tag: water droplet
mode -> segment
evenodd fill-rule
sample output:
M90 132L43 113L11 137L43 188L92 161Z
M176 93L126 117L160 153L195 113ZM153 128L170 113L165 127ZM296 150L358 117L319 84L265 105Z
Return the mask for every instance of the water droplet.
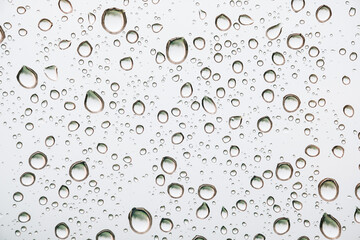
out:
M137 100L136 103L135 101L132 107L133 112L137 115L142 115L145 111L145 105L141 100Z
M281 162L283 163L279 163L276 168L276 175L278 179L284 181L289 180L292 176L293 172L293 168L291 164L287 162Z
M68 0L59 0L58 3L58 5L60 9L63 13L68 14L72 12L73 10L73 8L71 2Z
M46 165L48 160L46 155L42 152L38 151L31 154L31 156L29 158L29 164L33 169L38 170L43 169Z
M249 16L245 14L241 15L240 15L238 19L238 21L241 23L239 24L246 25L250 25L254 23L254 20Z
M242 117L240 116L231 116L229 119L229 124L230 128L235 130L235 129L239 128L242 122Z
M325 213L324 213L320 221L320 230L321 232L326 238L331 239L336 239L340 237L341 233L341 226L337 219L332 216L332 215Z
M222 14L218 15L215 19L215 25L220 31L224 31L228 30L231 26L231 21L229 17L228 18L225 14Z
M97 240L115 240L115 236L113 232L112 231L108 229L103 229L105 230L101 230L98 234L97 232L96 239Z
M28 222L29 220L30 222L31 217L27 212L23 212L19 214L18 218L19 222L24 223Z
M23 194L20 192L15 192L13 195L13 200L17 202L21 202L24 198Z
M160 186L163 186L165 183L165 176L162 174L161 174L157 176L155 180L156 184Z
M257 123L257 126L258 130L264 133L265 133L269 132L272 128L272 122L268 116L263 116L265 117L260 118Z
M278 38L282 32L282 25L279 23L270 27L266 30L266 35L269 40L274 40Z
M53 65L46 67L44 70L44 72L47 78L54 81L58 80L58 68L54 65Z
M78 54L82 57L89 57L91 54L93 49L91 45L88 41L84 41L80 43L77 49Z
M186 58L188 54L188 46L187 42L184 38L180 37L176 37L178 38L173 38L168 41L166 47L166 55L169 61L174 64L179 64L183 62Z
M300 99L295 95L293 94L289 94L283 97L283 105L284 109L288 112L295 112L299 107L301 103Z
M305 39L303 35L300 33L292 33L294 34L290 34L287 39L287 43L288 47L295 50L299 49L303 47L305 43Z
M191 96L193 92L193 88L191 83L189 82L185 83L181 88L180 93L183 98L187 98Z
M318 187L318 191L321 198L326 201L332 201L336 199L338 195L339 191L339 186L335 179L328 178L324 178L319 184Z
M214 198L217 192L216 187L210 184L203 184L199 186L198 190L198 194L201 199L206 200L210 200Z
M360 183L356 185L355 190L355 195L360 201Z
M173 228L173 223L171 219L167 218L162 218L160 222L160 229L164 232L170 232Z
M332 14L331 8L326 5L323 5L319 7L316 11L316 17L319 22L323 23L327 21L331 18Z
M196 216L200 219L204 219L208 217L210 213L210 210L208 205L205 202L201 204L196 211Z
M343 109L343 113L348 117L350 118L353 117L354 113L354 110L352 106L350 105L345 105Z
M133 67L133 59L130 57L124 57L126 58L122 58L120 61L120 66L123 70L128 71L130 71Z
M25 88L30 89L34 88L37 86L38 80L38 76L36 72L32 69L30 67L24 66L19 70L19 71L17 75L17 79L20 85Z
M62 185L59 189L58 193L61 198L67 198L69 196L70 192L68 187L64 185Z
M284 65L285 63L285 58L282 53L278 52L276 52L272 54L272 60L274 64L280 66L280 65Z
M332 149L332 151L335 157L336 156L338 158L342 158L344 155L344 148L340 146L336 145L338 146L334 146Z
M109 8L104 11L102 15L101 23L104 29L111 34L117 34L121 32L125 27L127 23L127 18L125 13L124 10L116 8Z
M84 105L87 110L92 113L97 113L101 112L104 108L104 102L101 96L96 93L95 91L89 90L88 90L84 101Z
M74 163L70 166L69 173L71 178L76 181L81 181L85 180L88 176L89 174L89 170L87 165L86 162L82 161L78 161Z
M43 31L45 31L45 32L50 30L52 28L53 24L49 19L44 18L40 20L38 24L38 28Z
M199 50L201 50L205 48L205 43L206 45L205 39L201 37L196 37L193 41L193 43L196 49L197 48Z
M207 240L205 237L198 235L197 235L191 240Z
M294 12L296 12L296 13L302 10L305 6L305 0L292 0L291 2L291 6Z
M226 208L224 207L222 207L221 211L221 215L223 219L226 219L228 216L228 212Z
M276 79L276 73L272 70L267 70L264 74L263 76L265 81L269 83L271 83L275 81Z
M126 40L131 44L133 44L137 42L139 38L139 36L137 32L133 30L131 30L127 32L126 36Z
M261 177L255 176L253 176L250 182L251 186L255 189L261 189L264 185L264 183Z
M157 116L157 118L160 123L166 123L168 121L169 117L168 113L164 110L163 110L159 111L159 112Z
M274 93L271 89L267 89L263 91L262 94L262 98L263 98L265 102L270 103L274 100Z
M238 200L236 203L236 207L241 211L245 211L247 208L247 202L244 200Z
M173 198L180 198L182 197L184 192L184 187L180 184L176 183L172 183L169 185L167 190L169 195Z
M20 177L20 181L23 186L30 186L34 183L36 179L34 174L30 172L27 172L23 173Z
M0 44L3 42L6 36L4 31L1 25L0 28Z
M136 233L142 234L145 233L150 230L150 229L152 225L152 217L151 215L146 209L142 208L133 208L130 212L128 216L130 226L132 230Z
M313 157L315 157L319 155L320 154L320 150L317 146L310 144L312 145L308 145L305 150L305 152L308 156Z
M62 239L66 239L70 234L70 230L68 226L63 222L60 223L55 226L55 234L57 238Z
M167 156L165 156L164 158L163 156L161 163L161 167L164 172L168 174L172 174L176 171L177 165L177 163L175 159L171 157Z
M235 61L234 63L233 61L232 67L233 71L237 74L241 73L243 70L243 63L240 61Z
M275 233L279 234L277 235L282 235L286 233L290 230L290 222L288 218L283 217L275 220L273 226Z
M354 220L358 223L360 223L360 208L356 207L356 209L354 215Z
M202 102L202 106L206 112L210 113L211 114L215 114L217 110L216 104L214 102L210 97L206 96L204 98L203 96Z
M154 33L159 33L163 28L163 26L161 24L157 23L156 23L152 25L152 29Z

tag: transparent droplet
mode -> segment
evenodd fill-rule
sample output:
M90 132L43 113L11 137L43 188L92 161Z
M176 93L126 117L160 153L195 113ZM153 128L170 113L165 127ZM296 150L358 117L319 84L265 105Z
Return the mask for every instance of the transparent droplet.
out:
M316 11L316 17L319 22L323 23L327 21L331 18L332 14L331 8L326 5L323 5L319 7Z
M152 25L152 29L154 33L159 33L163 28L162 24L156 23Z
M58 68L54 65L53 65L46 67L44 70L44 72L47 78L54 81L58 80Z
M319 183L318 187L318 191L321 198L326 201L332 201L336 199L338 195L339 191L339 186L335 179L329 178L325 178Z
M80 124L76 121L71 121L68 125L68 130L71 132L73 132L77 130L80 126Z
M38 151L31 154L31 156L29 158L29 164L33 169L38 170L42 169L43 168L46 166L48 160L46 155L42 152Z
M299 49L303 47L305 43L305 39L303 35L300 33L292 33L294 34L290 34L287 39L287 43L288 47L295 50Z
M290 222L288 218L284 217L283 217L275 220L273 226L275 233L279 234L277 235L282 235L286 233L290 230Z
M126 40L131 44L133 44L137 42L139 38L139 36L137 32L133 30L131 30L127 32L126 36Z
M267 89L263 91L262 94L262 98L263 98L265 102L270 103L274 100L274 93L271 89Z
M207 240L205 237L198 235L197 235L191 240Z
M161 174L157 176L155 180L156 184L160 186L163 186L165 183L165 176L162 174Z
M202 106L206 112L211 114L215 114L217 110L216 104L214 102L210 97L206 96L204 98L203 96L202 102Z
M272 60L274 64L278 65L278 66L286 64L285 63L285 58L282 53L278 52L276 52L272 54Z
M276 79L276 73L272 70L267 70L264 74L263 76L265 81L269 83L271 83L275 81Z
M125 27L127 23L127 18L124 10L116 8L109 8L104 11L102 15L101 22L102 25L105 30L111 34L117 34L121 32Z
M266 30L266 35L269 40L273 40L277 39L280 35L282 31L282 25L279 23L270 27Z
M23 194L20 192L15 192L13 195L13 200L17 202L21 202L24 198Z
M247 202L244 200L238 200L236 203L237 210L238 209L241 211L245 211L247 208Z
M105 154L108 150L108 149L107 145L103 143L99 143L97 146L97 151L102 154Z
M229 118L229 125L231 129L235 129L239 128L242 122L242 117L240 116L233 116Z
M29 68L31 67L23 66L19 71L16 77L17 79L17 80L22 87L29 89L35 88L37 86L38 82L38 76L36 72L33 69Z
M173 223L171 219L167 218L162 218L160 222L160 229L164 232L169 232L171 231L173 227Z
M206 200L210 200L214 198L217 192L216 187L210 184L203 184L199 186L198 190L198 194L201 199Z
M237 74L241 73L243 70L243 63L240 61L235 61L234 63L233 61L232 67L233 71Z
M87 110L92 113L97 113L101 112L104 108L104 102L101 96L96 93L95 91L89 90L88 90L84 101L84 105Z
M187 98L191 96L193 92L193 88L191 83L189 82L185 83L181 88L180 93L183 98Z
M293 94L289 94L283 97L283 105L284 109L288 112L295 112L299 107L301 103L300 99L295 95Z
M19 222L24 223L28 222L29 220L30 222L31 217L27 212L23 212L19 214L18 218Z
M145 233L150 230L150 229L152 225L152 217L151 215L146 209L142 208L133 208L130 212L128 216L129 223L132 230L136 233L142 234Z
M59 189L58 193L61 198L67 198L69 196L70 192L68 187L64 185L62 185Z
M298 12L302 10L305 6L305 0L291 0L291 6L294 12Z
M163 110L159 111L159 112L157 116L157 118L160 123L166 123L168 121L169 117L168 113L164 110Z
M168 174L172 174L176 171L177 165L177 163L175 159L171 157L167 156L165 156L164 158L163 156L161 163L161 167L164 172Z
M141 100L137 100L136 103L135 101L132 107L133 112L137 115L142 115L145 111L145 105Z
M360 208L356 207L356 209L354 215L354 220L358 223L360 223Z
M313 157L315 157L319 155L320 153L320 149L316 146L312 144L310 145L308 145L305 150L305 152L308 156Z
M293 168L291 164L287 162L281 162L283 163L279 163L276 168L276 175L278 179L284 181L289 180L292 176L293 172Z
M210 209L208 205L205 202L201 204L196 211L196 216L200 219L204 219L208 217L210 213Z
M63 222L60 223L55 226L55 234L57 238L62 239L66 239L70 234L70 230L68 226L68 225Z
M6 36L4 31L1 25L0 28L0 44L3 42Z
M78 54L82 57L89 57L91 54L93 49L91 45L88 41L84 41L80 43L77 49Z
M36 179L34 174L30 172L27 172L23 173L20 177L20 181L23 186L30 186L34 183Z
M124 57L126 58L122 58L120 61L120 66L123 70L128 71L130 71L133 67L133 59L130 57Z
M264 133L265 133L269 132L272 128L272 122L268 116L266 116L261 118L260 118L257 123L257 126L258 130Z
M343 113L346 114L344 115L350 118L353 117L354 113L354 108L350 105L345 105L343 109Z
M221 215L223 219L226 219L228 216L228 212L226 208L224 207L222 207L221 211Z
M337 219L332 216L332 215L325 213L324 213L320 221L320 230L321 232L326 238L331 239L336 239L340 237L341 233L341 226Z
M88 176L89 174L89 170L87 165L86 162L82 161L78 161L74 163L70 166L69 173L71 178L76 181L81 181L85 180Z
M103 229L105 230L101 230L98 234L97 232L96 239L97 240L115 240L115 236L113 232L112 231L108 229Z
M228 18L225 14L222 14L218 15L215 19L215 25L219 30L224 31L228 30L231 26L231 21L229 17Z
M73 8L71 2L68 0L59 0L58 3L58 5L60 9L63 13L68 14L72 12L73 10Z
M178 64L182 63L186 58L188 54L188 46L187 42L184 38L180 37L176 37L178 38L173 38L168 41L166 47L166 55L168 59L171 63Z
M338 158L342 158L344 155L344 148L341 146L337 146L339 145L335 146L332 148L332 152L334 155L335 156Z
M264 183L261 177L255 176L253 176L250 182L251 186L256 189L261 189L264 185Z
M240 14L238 21L241 23L239 24L246 25L250 25L254 23L254 20L249 16L245 14L241 15Z
M38 24L38 28L43 31L45 31L45 32L50 30L52 28L53 24L49 19L44 18L40 20Z
M196 37L193 41L193 43L196 49L197 48L199 50L201 50L205 48L205 43L206 45L205 39L201 37Z
M173 144L177 145L183 142L184 138L184 135L180 132L176 132L178 133L173 134L171 140Z
M182 197L184 192L184 188L181 184L175 183L171 183L168 187L168 189L167 190L169 195L173 198L180 198Z

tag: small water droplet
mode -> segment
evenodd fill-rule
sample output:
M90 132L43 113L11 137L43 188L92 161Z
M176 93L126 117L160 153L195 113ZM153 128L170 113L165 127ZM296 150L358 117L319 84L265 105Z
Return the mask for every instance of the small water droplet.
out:
M38 80L38 76L36 72L32 69L30 67L24 66L19 70L19 71L16 77L20 85L25 88L30 89L34 88L37 86Z
M269 40L274 40L278 38L282 32L282 25L279 23L270 27L266 30L266 35Z
M318 191L321 198L326 201L332 201L336 199L338 195L339 191L339 186L335 179L329 178L324 178L318 185Z
M294 12L296 12L296 13L302 10L305 6L305 0L291 0L291 6Z
M124 57L126 58L122 58L120 61L120 66L123 70L128 71L130 71L133 67L134 63L133 65L133 59L130 57Z
M142 115L145 111L145 105L141 100L137 100L136 103L135 101L132 107L133 112L137 115Z
M48 160L46 155L42 152L38 151L31 154L31 156L29 158L29 164L33 169L38 170L43 169L46 165Z
M305 39L303 35L300 33L292 33L294 34L290 34L287 39L287 43L288 47L295 50L299 49L303 47L305 43Z
M208 205L205 202L201 204L196 211L196 216L200 219L204 219L208 217L210 213L210 209Z
M30 172L27 172L23 173L20 177L20 181L23 186L30 186L34 183L36 179L34 174Z
M189 82L185 83L181 88L180 93L183 98L187 98L191 96L193 92L193 88L191 83Z
M261 177L255 176L253 176L250 182L251 186L255 189L261 189L264 185L264 183Z
M246 25L250 25L254 23L254 20L249 16L245 14L241 15L240 15L238 19L238 21L241 23L239 24Z
M198 190L198 194L201 199L206 200L210 200L214 198L217 193L216 187L210 184L203 184L199 186Z
M202 106L206 112L211 114L215 114L217 110L216 104L214 102L210 97L206 96L204 98L203 96L202 102Z
M55 226L55 234L57 238L62 239L66 239L70 234L70 230L68 226L63 222L60 223Z
M300 99L295 95L293 94L289 94L283 97L283 105L284 109L288 112L295 112L299 107L301 103Z
M93 49L91 45L88 41L84 41L80 43L77 49L78 54L82 57L89 57L91 54Z
M162 218L160 222L160 229L164 232L170 232L173 228L173 223L171 219L167 218Z
M315 157L319 155L320 153L320 149L316 146L312 144L310 145L308 145L305 150L305 152L308 156L313 157Z
M164 172L168 174L172 174L176 171L177 165L177 163L175 159L171 157L167 156L165 156L164 158L163 156L161 163L161 167Z
M323 5L319 7L316 11L316 17L319 22L323 23L327 21L331 18L332 14L331 8L326 5Z
M96 239L97 240L115 240L115 236L113 232L112 231L108 229L103 229L105 230L101 230L98 234L97 232Z
M70 192L68 187L64 185L62 185L59 189L58 193L61 198L67 198L69 196Z
M224 31L228 30L231 26L231 21L229 17L228 18L225 14L222 14L218 15L215 19L215 25L219 30Z
M101 112L104 108L104 102L101 96L96 93L95 91L89 90L88 90L84 101L84 105L87 110L92 113L97 113Z
M173 198L178 199L176 198L180 198L182 197L184 192L184 187L180 184L176 183L172 183L168 186L167 190L169 195Z
M38 24L38 28L43 31L45 31L45 32L50 30L52 28L53 24L49 19L44 18L40 20Z
M278 179L284 181L289 180L292 176L293 172L293 168L291 164L287 162L281 162L283 163L279 163L276 168L276 175Z
M265 133L269 132L272 128L272 122L268 116L263 116L265 117L260 118L257 123L257 126L258 130L264 133Z
M166 55L169 61L174 64L179 64L183 62L186 58L188 54L188 46L187 42L184 38L180 37L176 37L178 38L173 38L168 41L166 47Z

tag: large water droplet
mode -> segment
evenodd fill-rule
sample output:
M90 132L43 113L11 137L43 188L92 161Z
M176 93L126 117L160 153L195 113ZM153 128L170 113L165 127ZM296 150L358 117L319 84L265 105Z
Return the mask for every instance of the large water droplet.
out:
M283 105L284 109L288 112L295 112L299 107L301 102L299 98L295 95L293 94L289 94L283 97Z
M189 82L185 83L181 88L180 93L183 98L187 98L191 96L193 92L193 88L191 83Z
M243 70L243 63L241 61L237 60L238 61L233 62L232 67L233 71L238 74L242 72Z
M260 131L264 133L265 133L269 132L272 128L272 122L268 116L267 116L260 118L257 123L257 126L259 130Z
M146 209L142 208L133 208L130 212L128 216L130 226L133 231L137 233L141 234L145 233L150 230L152 223L152 217L151 215Z
M69 173L72 179L76 181L81 181L85 180L88 176L89 174L89 170L87 165L86 162L82 161L79 161L72 164L69 170Z
M163 157L161 163L161 167L164 172L168 174L172 174L176 171L177 165L176 160L173 158L168 156L164 156L166 157Z
M1 25L0 28L0 44L3 42L6 36L4 31Z
M336 199L338 195L339 191L339 186L335 179L329 178L324 178L318 185L318 191L321 198L326 201L332 201Z
M250 182L250 185L255 189L261 189L264 185L264 183L261 177L257 176L253 176Z
M30 172L27 172L23 173L20 177L20 181L23 186L30 186L34 183L36 179L34 174Z
M202 102L202 106L206 112L210 113L211 114L215 114L217 110L216 104L214 102L210 97L206 96L204 98L203 96Z
M354 113L354 108L350 105L345 105L343 108L343 112L345 115L346 116L350 118L353 117Z
M279 234L277 235L282 235L286 233L290 230L290 222L288 218L283 217L275 220L273 226L275 233Z
M69 196L70 192L68 187L64 185L62 185L59 190L58 193L61 198L67 198Z
M279 163L276 168L276 175L278 179L284 181L289 180L292 176L293 172L293 168L291 164L287 162L281 162L283 163Z
M132 107L133 112L137 115L142 115L145 111L145 105L141 100L137 100L136 103L135 101Z
M171 219L167 218L162 218L160 222L160 229L164 232L170 232L173 228L173 223Z
M342 158L344 155L344 148L341 146L337 146L339 145L335 146L332 148L332 152L334 155L335 156L338 158Z
M29 165L34 169L39 170L45 167L47 163L48 160L46 155L42 152L38 151L31 154L31 156L29 158Z
M354 220L358 223L360 223L360 208L356 207L356 209L354 215Z
M17 79L20 85L24 87L24 88L31 89L36 87L38 82L38 76L36 72L32 69L30 67L24 66L19 70L19 71L17 75Z
M168 113L164 110L160 110L157 116L158 121L161 123L166 123L168 121L169 117Z
M196 216L200 219L204 219L208 217L210 213L210 209L208 205L205 202L201 204L196 211Z
M89 90L88 90L84 101L84 105L87 110L92 113L97 113L101 112L104 108L104 102L101 96L96 93L95 91Z
M19 214L18 218L19 222L24 223L28 222L29 220L30 222L31 217L27 212L23 212Z
M169 185L167 190L169 195L173 198L180 198L182 197L184 192L184 187L180 184L176 183L172 183Z
M57 224L55 227L55 234L57 238L61 239L65 239L69 236L70 232L70 230L68 226L64 222Z
M47 78L51 80L56 81L58 78L58 68L54 65L53 65L46 67L44 70L44 72Z
M340 237L341 233L341 226L337 219L332 216L332 215L325 213L324 213L321 219L320 224L320 230L321 232L326 238L331 239L336 239Z
M133 59L130 57L124 57L126 58L122 58L120 61L120 66L123 70L128 71L130 71L133 67L134 63L133 65Z
M277 24L270 27L266 30L266 35L269 40L274 40L279 37L282 31L282 27L280 23Z
M229 118L229 125L231 129L235 129L239 128L242 122L242 117L240 116L233 116Z
M245 14L241 15L240 15L238 19L238 21L241 23L239 24L246 25L250 25L254 23L254 20L249 16Z
M316 11L316 17L319 22L323 23L327 21L331 18L332 14L331 8L326 5L323 5L319 7Z
M168 41L166 47L166 55L168 59L171 63L178 64L182 63L186 58L188 54L188 46L187 42L184 38L180 37L176 37L178 38L173 38Z
M291 0L291 6L294 12L298 12L302 10L305 6L305 0Z
M60 9L63 13L68 14L72 12L73 10L73 8L71 2L68 0L59 0L58 3L58 5Z
M316 146L312 144L310 145L308 145L305 150L305 152L308 156L313 157L315 157L319 155L320 153L320 149Z
M40 20L38 24L38 28L41 30L46 32L47 31L51 29L53 25L53 23L48 19L44 18Z
M228 30L231 26L231 21L229 17L228 18L225 14L222 14L218 15L215 19L215 25L219 30L224 31Z
M78 54L82 57L89 57L91 54L93 49L91 45L88 41L84 41L80 43L77 49Z
M290 34L287 39L287 44L289 48L294 49L294 50L299 49L303 47L305 43L305 39L303 35L300 33L292 33L294 34Z
M115 240L115 236L113 232L112 231L108 229L103 229L105 230L101 230L98 234L97 232L96 239L97 240Z
M102 16L101 23L104 29L111 34L117 34L121 32L125 27L127 23L127 18L125 13L124 10L116 8L109 8L104 11Z
M198 189L198 193L199 197L203 199L204 200L210 200L214 198L217 192L216 187L210 184L201 184Z

